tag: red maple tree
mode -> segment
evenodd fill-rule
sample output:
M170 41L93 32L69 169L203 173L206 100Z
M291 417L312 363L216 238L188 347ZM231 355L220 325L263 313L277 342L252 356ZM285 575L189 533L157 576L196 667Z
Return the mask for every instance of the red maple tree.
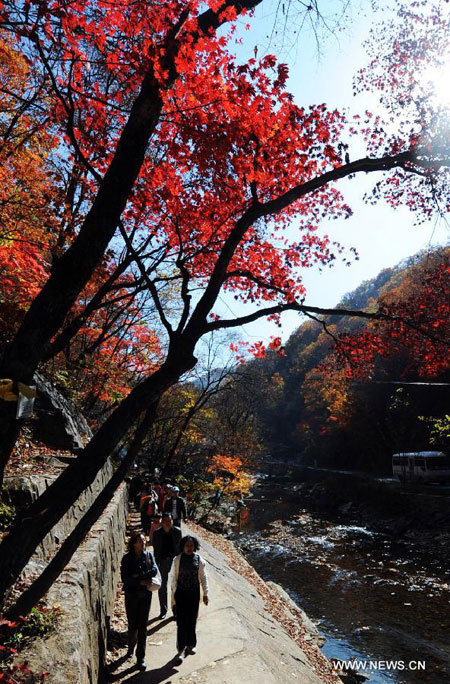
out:
M77 179L77 224L72 238L55 260L49 279L32 303L2 361L1 376L30 382L37 365L51 353L52 339L70 328L71 310L101 263L114 236L119 236L131 261L128 275L149 292L166 337L166 353L158 368L150 369L108 418L79 457L29 509L24 520L2 541L1 590L5 589L29 557L40 540L92 480L118 442L145 410L153 411L163 393L196 363L195 348L200 337L217 329L233 327L266 316L277 317L284 311L343 314L304 304L305 292L299 269L334 259L334 248L327 238L319 238L315 230L321 220L348 215L350 211L334 182L362 172L387 171L387 188L379 188L391 203L401 202L428 210L430 194L446 201L447 139L438 148L419 135L416 122L407 136L389 136L376 116L348 121L342 114L323 105L300 107L286 90L287 69L271 55L240 65L228 50L229 36L217 31L258 2L211 1L203 12L196 2L169 1L163 5L142 0L53 2L49 0L3 1L1 10L4 27L16 34L29 61L41 75L52 103L46 109L71 168L84 169ZM248 315L223 321L213 314L217 299L224 289L256 307ZM352 162L347 157L346 133L361 134L367 141L367 156ZM15 438L10 414L0 405L0 424L4 458L8 455ZM295 217L299 224L297 239L289 239L284 230ZM168 294L177 291L178 306L166 307Z

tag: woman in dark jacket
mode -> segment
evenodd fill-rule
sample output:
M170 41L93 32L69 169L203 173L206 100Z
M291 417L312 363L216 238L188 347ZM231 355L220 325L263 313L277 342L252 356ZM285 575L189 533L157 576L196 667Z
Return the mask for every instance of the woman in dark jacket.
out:
M121 577L125 594L125 605L128 623L128 650L127 657L131 657L137 643L136 655L138 668L143 671L146 669L145 656L147 626L152 594L150 588L153 578L159 575L157 566L152 553L145 550L145 537L139 533L131 536L128 545L128 553L123 556L121 563Z

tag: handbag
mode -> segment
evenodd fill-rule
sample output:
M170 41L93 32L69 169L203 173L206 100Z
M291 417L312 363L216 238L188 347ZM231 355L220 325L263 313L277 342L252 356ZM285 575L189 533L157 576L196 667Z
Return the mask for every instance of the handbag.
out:
M152 592L157 591L161 588L162 582L161 574L157 565L155 564L157 570L157 574L153 577L152 576L152 581L151 585L146 585L147 590ZM149 556L146 556L146 563L149 570L153 569L151 564Z

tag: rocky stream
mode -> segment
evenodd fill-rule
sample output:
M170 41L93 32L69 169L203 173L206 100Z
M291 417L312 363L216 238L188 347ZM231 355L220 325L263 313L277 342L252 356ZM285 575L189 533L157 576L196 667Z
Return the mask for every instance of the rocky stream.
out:
M262 476L256 480L252 495L246 502L246 515L242 516L241 531L233 534L233 539L262 577L279 583L316 623L326 639L323 650L328 657L346 661L353 659L364 662L366 680L374 684L443 684L450 681L450 605L449 560L450 534L448 529L422 531L404 521L380 520L369 517L364 508L347 504L330 512L314 505L310 486L279 484Z

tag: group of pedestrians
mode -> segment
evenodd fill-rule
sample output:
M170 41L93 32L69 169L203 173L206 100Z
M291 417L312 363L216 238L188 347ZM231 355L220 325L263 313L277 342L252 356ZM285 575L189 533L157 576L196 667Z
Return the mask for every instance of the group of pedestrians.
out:
M199 554L199 540L190 534L182 537L181 524L187 518L185 500L180 496L179 488L168 484L150 486L144 483L140 491L133 492L135 503L140 510L143 533L133 534L129 539L127 552L121 561L121 575L125 596L125 605L128 624L128 646L127 657L132 657L136 647L137 669L146 670L145 658L147 626L153 592L157 590L159 595L160 612L159 619L164 619L168 611L168 585L171 587L171 609L177 624L177 651L175 664L181 664L185 656L195 654L197 642L196 625L200 601L200 588L203 592L203 603L208 606L208 588L205 561ZM153 547L153 553L146 549L146 536Z
M185 500L180 495L179 487L168 483L164 484L157 483L153 484L144 483L134 494L135 507L140 511L142 528L144 532L149 538L149 543L152 544L152 539L154 531L160 527L162 523L162 517L164 513L170 513L172 517L174 524L181 529L181 522L186 519L187 515Z

